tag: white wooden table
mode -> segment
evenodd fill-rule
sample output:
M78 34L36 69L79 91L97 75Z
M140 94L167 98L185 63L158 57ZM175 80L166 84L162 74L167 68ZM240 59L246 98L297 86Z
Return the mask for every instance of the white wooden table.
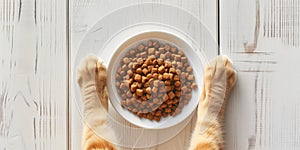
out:
M220 49L210 49L206 51L210 58L219 54L225 54L231 57L238 72L238 81L228 104L225 120L225 131L226 149L231 150L258 149L287 150L300 149L300 101L299 97L300 73L299 69L300 61L300 2L296 0L225 0L221 1L215 0L53 0L49 1L35 0L0 0L0 118L0 150L14 150L53 149L57 150L70 149L75 150L80 149L81 139L81 118L74 102L74 98L72 78L74 59L81 40L86 32L100 19L113 11L125 6L150 2L156 7L165 4L179 7L188 11L194 15L205 24L215 39L220 44ZM151 149L186 149L194 121L191 121L183 131L169 141Z

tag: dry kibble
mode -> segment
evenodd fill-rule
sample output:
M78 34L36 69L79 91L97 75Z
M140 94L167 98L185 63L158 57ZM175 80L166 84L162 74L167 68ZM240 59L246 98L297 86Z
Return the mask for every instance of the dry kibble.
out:
M152 68L151 74L152 73L157 73L158 71L158 69L156 68Z
M162 48L162 47L158 49L159 54L160 53L164 53L165 49L166 48Z
M148 69L144 68L143 71L144 75L147 75L148 71Z
M159 74L160 73L163 73L165 71L165 67L164 66L160 66L158 69Z
M187 58L182 51L177 49L177 48L166 43L163 44L158 41L149 40L147 43L141 43L134 49L130 49L126 55L126 56L121 59L119 68L117 68L117 72L115 76L116 81L115 85L117 88L117 92L122 99L120 103L121 106L141 118L145 118L151 120L160 121L161 117L175 116L181 112L184 105L188 104L192 96L192 90L198 87L195 81L192 68L189 64Z
M177 52L177 48L176 47L172 47L171 50L171 52L176 53Z
M189 75L187 79L190 81L193 81L194 80L194 76L193 75Z
M186 70L188 73L192 72L193 71L192 67L187 67Z
M197 88L197 85L194 81L191 86L194 90L195 89Z
M148 50L148 54L151 55L155 54L155 48L149 48Z
M169 71L169 73L174 73L172 74L176 73L176 72L175 68L170 68Z
M169 98L172 99L176 96L175 95L172 91L168 93Z
M147 47L152 47L153 45L153 41L151 40L149 40L147 45L149 46Z
M140 44L137 49L140 51L143 51L145 47L143 44Z
M147 77L143 76L142 77L142 83L145 83L147 81Z
M151 94L151 88L149 86L147 89L146 87L146 92L149 94Z
M160 54L160 59L164 60L166 56L165 54Z
M142 96L143 94L143 90L141 89L136 89L136 93L138 96Z
M180 87L181 84L180 81L176 81L175 83L174 81L174 84L176 87Z
M171 48L170 45L167 44L167 46L166 44L164 48L168 51L170 51Z
M171 85L171 81L170 80L166 80L165 83L165 85Z
M179 55L175 55L174 59L177 61L180 61L181 60L181 56Z
M155 48L159 48L160 45L159 45L158 41L155 41L153 44L153 45Z
M163 75L163 79L167 80L167 79L171 78L170 77L168 73L164 73Z
M137 74L136 74L134 78L134 80L139 82L140 80L141 82L142 76L138 74Z

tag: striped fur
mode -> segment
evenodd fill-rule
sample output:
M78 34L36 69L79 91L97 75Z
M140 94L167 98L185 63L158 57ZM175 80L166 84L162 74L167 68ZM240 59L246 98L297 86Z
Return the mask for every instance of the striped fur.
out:
M193 132L192 137L190 144L190 150L222 150L224 147L223 135L222 128L225 109L231 90L235 84L236 80L236 73L229 59L225 56L219 56L211 62L206 68L204 78L204 84L202 89L201 98L198 106L197 119L197 123ZM207 117L211 115L213 117ZM219 87L224 87L224 89L222 88Z
M117 147L102 137L111 139L115 139L113 130L108 124L107 116L108 104L108 96L106 86L106 68L102 60L98 59L96 56L90 55L84 60L78 70L77 75L77 79L81 92L81 96L83 104L83 115L85 120L83 129L82 142L82 150L116 150ZM102 105L100 105L99 100L100 100Z

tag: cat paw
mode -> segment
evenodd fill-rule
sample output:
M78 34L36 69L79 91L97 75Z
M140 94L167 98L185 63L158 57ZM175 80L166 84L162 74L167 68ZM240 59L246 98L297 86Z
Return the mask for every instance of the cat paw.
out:
M97 57L94 55L89 55L83 60L77 72L77 81L80 87L81 87L86 84L91 83L95 83L96 78L100 78L102 81L104 77L106 79L106 70L102 60L101 60ZM104 76L105 74L105 77L102 76Z
M226 56L219 56L215 59L206 67L204 77L204 84L202 89L201 98L200 103L199 101L198 114L199 118L204 119L206 115L207 116L215 118L215 117L220 116L222 118L227 101L229 95L231 90L235 84L236 80L236 72L233 67L232 63L228 57Z

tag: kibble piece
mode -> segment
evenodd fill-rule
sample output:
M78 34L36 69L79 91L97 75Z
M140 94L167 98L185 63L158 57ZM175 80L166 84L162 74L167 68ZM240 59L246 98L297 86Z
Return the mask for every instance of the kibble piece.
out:
M153 41L151 40L149 40L147 44L149 46L147 47L152 47L153 45Z
M165 67L169 68L172 67L172 63L171 62L166 60L165 63Z
M126 101L122 100L121 102L121 106L124 107L126 106Z
M146 92L149 94L151 94L151 88L149 86L147 89L146 87Z
M168 113L164 112L163 114L162 112L162 115L164 118L168 116Z
M171 57L171 53L170 52L166 52L165 55L166 58L170 58Z
M156 42L153 42L153 46L156 48L160 48L158 47L160 46L158 41L154 41Z
M177 67L181 69L183 67L183 63L181 62L177 62Z
M183 57L184 55L184 53L183 52L179 50L177 53Z
M144 52L140 53L140 55L141 57L146 58L147 54L146 52Z
M170 113L171 112L171 108L167 108L166 107L165 112Z
M186 94L184 95L185 99L190 100L192 96L189 92L188 94Z
M134 80L140 82L142 78L143 77L139 74L135 74Z
M164 54L160 54L160 59L165 59L166 57L166 55Z
M158 60L157 58L158 65L162 65L163 63L163 59L159 58Z
M150 114L148 114L147 117L149 120L153 120L154 116Z
M166 49L164 50L170 51L171 48L170 45L166 44L164 48Z
M156 116L160 117L161 115L161 111L156 111L155 116Z
M181 73L181 78L183 79L187 78L188 74L184 72Z
M140 44L137 49L140 51L143 51L145 47L143 44Z
M181 94L181 92L177 92L176 90L175 95L176 97L180 98Z
M165 83L165 85L171 85L171 81L169 80L167 80L163 83Z
M181 56L179 55L175 55L174 59L177 61L180 61L181 60Z
M168 92L172 90L171 86L165 86L166 91Z
M186 71L189 73L193 71L192 66L191 68L190 66L186 68Z
M169 73L174 73L172 74L176 73L175 67L174 69L173 67L169 69Z
M163 97L163 100L166 101L170 98L169 97L166 93Z
M186 93L188 89L187 86L183 86L181 89L183 93Z
M128 70L127 73L130 77L133 75L133 71L132 70Z
M151 74L152 73L157 73L158 71L158 69L156 68L152 68Z
M175 81L179 81L180 79L178 75L175 75L173 79Z
M172 47L171 50L171 52L176 53L177 52L177 48L176 47Z
M168 73L163 73L163 79L167 80L168 78L169 80L169 76L170 77Z
M130 61L131 60L127 57L125 57L124 59L123 57L123 62L124 64L128 64Z
M161 118L160 116L155 116L154 119L155 121L159 122Z
M157 73L153 73L153 78L156 79L158 78L158 74Z
M146 79L147 77L147 81L148 80L152 79L152 74L147 74Z
M158 80L163 80L163 75L159 74L158 76Z
M138 96L142 96L143 94L143 90L141 89L136 89L136 93Z
M197 88L197 85L194 81L191 86L194 90L195 89Z
M148 79L144 76L142 76L142 83L145 83L147 80Z
M147 75L148 71L148 69L144 68L143 71L144 75Z
M150 55L154 55L155 53L155 48L148 48L148 54Z
M169 98L172 99L176 96L175 95L172 91L168 93Z
M181 57L181 61L184 63L187 63L187 57Z
M180 87L181 85L180 81L175 81L174 84L176 87Z
M160 54L163 53L164 53L165 49L166 48L159 48L158 51Z
M172 80L174 75L175 74L169 73L169 79Z
M141 65L143 64L143 59L142 58L138 58L137 61L138 64Z
M165 71L165 67L164 66L160 66L158 69L159 74L160 73L163 73Z
M120 84L120 89L125 90L126 89L126 85L123 83Z
M194 80L194 76L193 75L189 75L187 79L190 81L193 81Z

